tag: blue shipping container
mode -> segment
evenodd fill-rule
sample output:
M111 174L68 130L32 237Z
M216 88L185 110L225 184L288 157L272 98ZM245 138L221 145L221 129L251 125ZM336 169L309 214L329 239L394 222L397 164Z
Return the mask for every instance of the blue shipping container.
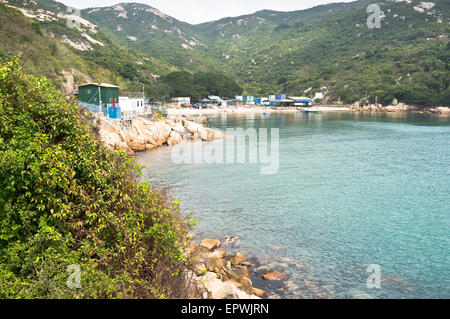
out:
M109 106L108 111L109 118L114 119L120 119L121 117L121 108L119 107L110 107Z

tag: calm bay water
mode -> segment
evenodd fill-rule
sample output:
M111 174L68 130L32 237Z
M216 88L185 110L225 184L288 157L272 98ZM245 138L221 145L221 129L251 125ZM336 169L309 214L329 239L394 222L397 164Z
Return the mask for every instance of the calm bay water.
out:
M209 118L208 126L224 130L228 128L280 128L279 171L273 175L261 175L259 164L175 164L170 157L175 147L167 147L139 154L137 162L147 165L143 177L157 187L170 187L169 193L181 202L184 213L193 215L198 221L195 231L201 236L221 238L230 235L240 236L238 251L261 258L262 263L289 273L289 290L283 294L287 297L313 297L305 285L305 279L314 284L319 291L336 298L450 298L450 118L419 114L393 114L332 112L321 114L304 114L300 113L289 114L217 116ZM368 289L366 283L368 275L367 268L371 263L381 266L381 289ZM294 265L288 263L280 256L295 261Z

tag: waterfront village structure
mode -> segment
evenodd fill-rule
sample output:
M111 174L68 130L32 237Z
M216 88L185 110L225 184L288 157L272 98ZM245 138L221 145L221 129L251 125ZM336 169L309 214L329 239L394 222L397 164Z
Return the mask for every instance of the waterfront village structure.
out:
M236 101L240 101L244 105L252 104L259 105L279 107L314 107L313 100L307 97L288 96L285 94L277 94L271 95L267 98L263 97L254 98L253 96L236 96Z
M85 106L90 112L97 113L101 112L106 115L108 111L108 107L114 104L119 104L119 87L117 86L105 83L86 83L78 86L78 97L80 105Z
M144 114L147 108L144 95L141 97L119 96L119 87L111 84L103 83L88 83L78 86L78 96L80 105L87 108L90 112L97 113L101 112L107 117L116 119L129 118L140 114ZM306 97L287 96L286 94L276 94L265 97L256 98L252 96L237 96L232 100L223 100L218 96L211 95L204 99L200 100L199 106L211 107L215 108L219 107L225 107L251 105L259 105L275 107L314 107L313 100ZM191 106L191 101L190 97L174 97L168 102L177 107L186 106Z
M120 103L121 111L124 112L135 112L139 113L144 112L145 108L145 100L143 96L142 98L136 97L132 97L120 96L119 99L120 99Z
M88 83L78 86L78 94L79 104L94 113L102 113L107 117L115 119L119 119L133 115L143 114L146 110L145 97L139 97L119 96L119 86L105 83Z
M172 97L169 101L169 103L177 105L178 107L185 106L190 106L191 102L190 97Z

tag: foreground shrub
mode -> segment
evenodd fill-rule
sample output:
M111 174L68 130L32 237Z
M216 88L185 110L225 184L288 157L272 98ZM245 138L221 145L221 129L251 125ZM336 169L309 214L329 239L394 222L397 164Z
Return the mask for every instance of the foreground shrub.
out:
M17 60L0 63L0 298L166 298L185 297L183 242L187 225L177 216L177 205L169 202L146 183L138 183L139 169L123 152L109 152L95 139L78 106L56 91L46 79L25 75ZM81 270L81 288L69 289L66 283L70 274L66 270L69 265L78 265Z

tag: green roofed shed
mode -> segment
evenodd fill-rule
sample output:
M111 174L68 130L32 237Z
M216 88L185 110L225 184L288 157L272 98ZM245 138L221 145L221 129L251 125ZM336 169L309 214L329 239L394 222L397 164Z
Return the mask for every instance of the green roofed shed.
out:
M78 86L78 91L79 101L84 104L101 106L99 105L105 106L113 103L113 97L115 104L119 104L119 87L114 85L103 83L89 83Z

